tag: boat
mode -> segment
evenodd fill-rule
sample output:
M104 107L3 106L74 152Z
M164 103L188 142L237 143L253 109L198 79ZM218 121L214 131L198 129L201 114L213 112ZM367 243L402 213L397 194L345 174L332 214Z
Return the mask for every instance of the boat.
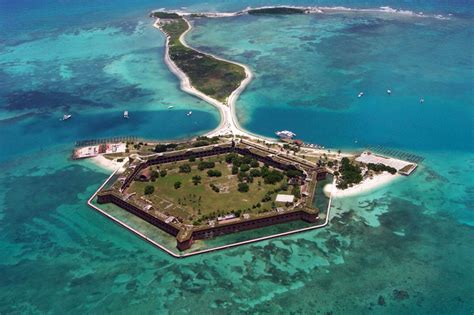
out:
M168 109L170 109L174 108L174 106L168 106Z
M64 121L69 119L73 116L70 114L64 114L62 118L61 117L60 121Z
M358 98L361 98L364 94L364 92L360 92L358 95Z
M296 134L290 131L286 130L281 130L283 131L278 131L274 133L281 139L291 139L296 136Z
M127 119L129 118L129 114L128 111L124 111L123 116L126 120Z
M190 116L192 115L192 111L190 111L185 115Z
M390 94L393 92L389 89L387 89L387 94L391 95Z
M423 104L424 102L424 98L421 98L419 101L420 104Z

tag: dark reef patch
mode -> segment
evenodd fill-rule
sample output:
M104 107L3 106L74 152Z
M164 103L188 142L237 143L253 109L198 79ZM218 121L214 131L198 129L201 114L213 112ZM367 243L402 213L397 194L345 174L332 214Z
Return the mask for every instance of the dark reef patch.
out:
M34 219L41 218L45 219L51 216L55 209L62 205L69 204L77 204L79 200L77 195L85 190L88 185L99 182L104 178L103 174L95 172L80 166L73 165L50 174L39 176L12 176L6 179L4 186L8 188L5 199L4 217L1 221L3 225L13 225L17 226L10 231L20 228L23 224L32 223ZM67 184L63 184L65 179L67 179Z
M37 91L19 91L11 93L6 96L7 101L4 109L11 111L28 110L36 110L43 111L51 109L65 108L69 108L72 106L83 106L109 108L112 105L97 102L85 99L72 94L54 91L46 92L35 90Z

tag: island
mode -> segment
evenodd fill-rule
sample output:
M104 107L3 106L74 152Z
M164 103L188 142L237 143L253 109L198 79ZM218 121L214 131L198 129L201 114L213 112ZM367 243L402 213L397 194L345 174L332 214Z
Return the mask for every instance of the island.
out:
M195 240L297 220L313 223L319 220L319 210L313 204L317 181L326 179L327 170L301 158L283 155L279 152L258 143L244 139L200 137L193 141L177 144L156 144L154 151L160 152L143 157L136 155L130 156L125 171L104 189L97 193L98 204L112 203L128 211L168 233L176 237L178 250L188 250Z
M223 103L227 103L229 97L242 83L246 76L245 68L238 64L212 56L191 48L185 44L183 37L191 28L190 23L183 17L175 13L159 12L154 12L150 15L157 19L155 25L166 35L167 41L167 53L175 66L185 73L193 87L204 94Z

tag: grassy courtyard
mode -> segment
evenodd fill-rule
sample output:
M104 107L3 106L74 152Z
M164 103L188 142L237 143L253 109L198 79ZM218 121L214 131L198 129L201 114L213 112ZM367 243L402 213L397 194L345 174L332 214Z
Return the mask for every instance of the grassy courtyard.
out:
M155 209L166 214L181 218L186 223L200 224L218 216L233 213L238 216L242 213L256 214L269 211L275 206L274 202L277 192L282 189L292 190L286 186L287 178L283 173L263 165L254 160L247 164L248 160L241 161L242 157L237 157L239 163L230 162L225 160L226 156L220 156L207 159L166 164L151 168L155 173L155 177L149 181L134 181L127 192L135 192L138 198L142 197L152 202ZM148 194L144 193L148 189Z

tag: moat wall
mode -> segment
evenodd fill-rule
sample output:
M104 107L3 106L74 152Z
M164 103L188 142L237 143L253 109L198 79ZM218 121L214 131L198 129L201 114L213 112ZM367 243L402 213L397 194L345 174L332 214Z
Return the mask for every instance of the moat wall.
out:
M190 248L194 240L204 239L222 235L265 227L272 225L284 223L297 220L302 220L311 223L318 221L318 212L308 212L304 210L295 210L295 211L279 214L273 214L260 218L246 220L226 224L222 223L218 225L200 228L196 228L186 239L177 240L177 247L181 250L185 250ZM129 212L135 215L175 237L179 234L180 229L153 216L147 213L136 206L123 200L112 193L103 193L98 195L98 204L112 203Z

